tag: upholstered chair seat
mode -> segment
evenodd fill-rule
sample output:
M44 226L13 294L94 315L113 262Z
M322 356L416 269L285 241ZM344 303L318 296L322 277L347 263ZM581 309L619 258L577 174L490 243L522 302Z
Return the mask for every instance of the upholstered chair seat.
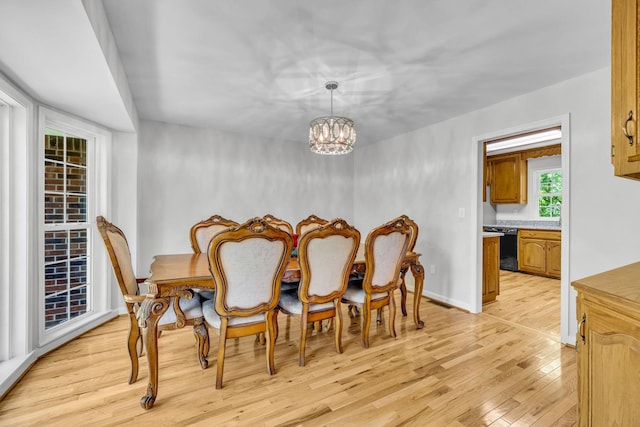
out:
M209 300L202 303L202 309L205 320L211 326L219 330L221 326L221 317L215 310L214 305L214 301ZM228 326L233 326L248 325L254 323L262 323L266 322L265 313L261 313L247 317L230 317L228 321Z
M343 297L345 299L353 302L357 304L364 304L367 296L367 294L363 288L356 285L349 285L346 290ZM377 300L385 298L388 294L386 292L382 292L378 293L374 292L370 294L371 300Z
M203 318L203 310L202 301L199 295L195 294L192 298L180 297L179 300L179 307L186 320L190 320L198 318ZM158 326L173 325L178 321L175 310L171 304L168 309L158 321Z
M302 315L303 304L298 298L297 294L293 293L281 292L281 296L280 298L279 305L281 309L295 315ZM334 305L333 302L327 302L325 303L313 304L309 304L309 311L310 313L328 310L333 309Z

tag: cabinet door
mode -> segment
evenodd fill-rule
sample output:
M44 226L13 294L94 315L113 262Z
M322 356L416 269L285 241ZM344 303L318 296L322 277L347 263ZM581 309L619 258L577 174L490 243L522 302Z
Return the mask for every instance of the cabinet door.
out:
M491 203L496 204L510 204L515 203L517 204L526 202L526 173L523 168L521 156L518 152L513 154L501 155L492 157L490 161L491 170L489 174L491 181ZM524 181L522 180L524 172Z
M615 175L636 179L640 179L640 147L638 143L638 123L640 96L640 67L638 63L640 45L638 41L638 25L640 25L638 0L612 0L612 84L611 89L612 93L611 106L612 160ZM628 134L634 136L631 142L625 135L623 129L626 129Z
M546 274L546 267L545 263L546 255L546 241L541 239L523 239L519 239L518 256L518 269L527 272L533 273Z
M640 395L640 328L640 323L603 306L587 301L580 305L584 308L585 321L582 327L584 334L584 343L578 342L579 387L580 391L579 408L580 425L607 426L637 425L640 415L640 407L636 398ZM579 341L583 338L579 334Z
M499 266L500 260L499 237L483 238L483 287L482 302L485 303L495 300L496 296L499 295Z
M553 277L560 278L561 272L561 241L547 241L546 246L547 253L546 260L546 270L547 274Z

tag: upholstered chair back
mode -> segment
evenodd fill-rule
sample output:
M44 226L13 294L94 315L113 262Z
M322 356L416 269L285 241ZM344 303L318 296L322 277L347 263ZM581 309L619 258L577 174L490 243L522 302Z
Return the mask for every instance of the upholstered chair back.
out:
M215 310L220 316L250 316L276 307L280 291L280 281L289 260L292 246L292 238L288 233L272 226L262 219L254 218L245 223L218 234L211 240L208 251L210 266L216 287Z
M266 214L268 215L263 216L263 220L264 220L271 225L284 231L291 235L293 234L293 226L288 222L284 220L277 218L270 214Z
M309 217L299 222L296 226L296 235L301 236L305 233L321 226L330 222L315 215L310 215Z
M211 240L216 234L230 227L238 225L236 221L229 220L218 215L214 215L209 218L202 221L192 226L190 234L191 240L191 245L194 253L201 253L206 251Z
M360 232L343 220L338 218L324 225L315 228L303 234L299 243L298 255L301 271L301 283L298 296L303 303L316 303L341 298L347 286L350 273L360 241Z
M365 257L367 261L367 268L362 286L369 292L384 292L393 287L397 286L399 278L401 266L409 244L411 236L411 229L404 219L400 217L390 222L372 230L369 234L365 243Z
M103 216L98 216L96 220L98 229L102 237L113 267L114 273L121 291L123 295L137 295L138 291L138 286L131 261L131 256L127 240L121 229L109 222Z
M398 218L403 219L410 228L411 232L409 243L407 251L412 252L414 251L415 245L418 237L419 229L418 225L411 219L407 215L403 215Z

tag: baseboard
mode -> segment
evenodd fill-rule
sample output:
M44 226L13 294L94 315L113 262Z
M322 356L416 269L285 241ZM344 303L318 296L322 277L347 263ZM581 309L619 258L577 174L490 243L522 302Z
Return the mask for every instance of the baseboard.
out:
M463 310L468 312L472 312L467 302L460 301L446 296L431 292L427 290L422 291L423 296L427 297L436 302L455 308Z

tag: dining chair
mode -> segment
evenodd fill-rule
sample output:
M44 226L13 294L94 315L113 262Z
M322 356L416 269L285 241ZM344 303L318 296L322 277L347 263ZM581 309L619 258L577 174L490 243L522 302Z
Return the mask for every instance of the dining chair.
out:
M411 230L404 218L400 217L375 228L369 232L365 241L364 252L366 268L361 284L356 281L350 281L341 302L361 308L362 314L362 341L365 348L369 348L369 332L371 321L372 311L389 305L389 332L392 337L396 338L395 325L395 307L394 292L399 286L401 268L409 243Z
M268 223L282 230L286 231L289 235L293 235L294 231L292 225L288 222L284 220L277 218L271 214L263 215L263 219Z
M408 270L410 266L403 264L401 268L400 277L400 284L399 288L401 292L401 311L403 316L406 317L407 315L407 308L406 304L407 296L407 290L405 281L405 277ZM416 222L411 219L406 215L401 215L399 218L403 219L410 228L411 232L407 252L413 252L414 250L417 239L418 238L419 228ZM415 297L419 297L421 296L413 296Z
M270 224L275 227L285 231L295 239L294 233L292 225L288 222L284 220L277 218L271 214L266 214L268 215L263 216L263 219ZM281 286L284 291L288 291L293 292L298 288L299 283L299 279L297 275L291 276L286 275L282 277ZM294 242L295 247L297 242Z
M98 216L96 220L97 226L110 259L114 274L116 278L127 309L130 322L128 341L128 349L131 365L129 384L133 383L137 380L138 372L138 359L142 354L143 345L141 333L136 316L138 310L145 297L139 294L138 285L145 279L136 278L131 260L130 250L125 235L121 229L108 221L102 216ZM184 327L186 325L192 325L196 341L198 359L203 369L207 368L208 362L206 358L209 351L209 336L204 320L200 297L189 290L180 291L178 298L172 297L168 309L158 321L158 331L171 330Z
M296 235L301 236L308 231L312 230L321 226L325 224L329 223L329 221L321 218L313 214L306 218L307 219L302 220L296 224Z
M202 253L207 251L208 245L215 234L230 227L238 225L238 223L232 220L227 219L219 215L214 215L193 225L190 230L190 239L193 252L197 254ZM214 299L214 291L194 288L194 291L198 293L205 299Z
M294 245L296 244L296 240L306 232L312 230L321 226L322 225L329 223L329 221L321 218L314 214L311 214L310 216L296 224L296 234L294 237ZM289 281L285 280L282 287L286 290L297 290L299 285L299 281ZM318 321L317 324L312 324L312 327L321 330L322 326L322 321Z
M299 366L305 366L305 351L308 326L316 322L329 319L334 319L335 340L336 352L342 353L342 320L341 299L347 287L349 276L360 242L360 232L342 219L338 218L326 224L302 234L299 242L298 257L301 273L300 283L297 294L282 292L278 306L279 310L288 315L295 315L300 317L300 333Z
M202 253L207 251L208 245L215 234L230 227L239 225L238 223L232 220L226 219L219 215L214 215L193 225L190 230L190 239L192 248L194 253Z
M292 237L287 232L273 226L261 218L252 218L245 223L217 234L211 241L208 248L208 256L210 269L216 288L215 299L203 302L203 313L208 326L219 329L219 338L216 379L216 390L222 387L226 343L226 339L265 333L266 343L267 370L270 375L275 374L274 354L277 325L276 308L280 294L280 280L289 262L292 245Z

